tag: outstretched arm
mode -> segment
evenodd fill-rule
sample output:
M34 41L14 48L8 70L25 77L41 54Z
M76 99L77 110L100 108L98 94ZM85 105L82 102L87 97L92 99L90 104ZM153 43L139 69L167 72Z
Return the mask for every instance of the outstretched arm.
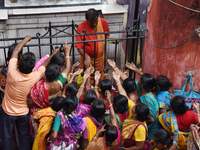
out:
M70 53L70 48L67 44L67 41L65 44L64 50L65 48L65 57L66 67L62 72L62 73L66 73L68 75L70 71L71 67Z
M97 95L97 97L99 97L99 93L98 88L99 90L98 84L99 86L99 80L101 76L100 72L98 71L96 71L95 74L95 85L94 90Z
M116 85L120 95L124 95L124 96L128 98L126 99L129 99L127 95L125 90L124 89L121 84L119 72L118 74L118 71L113 71L113 77L115 81Z
M114 71L118 71L119 74L121 79L124 81L127 77L128 79L128 76L117 67L115 61L113 61L109 59L107 61L109 65L113 68Z
M91 74L92 73L94 72L94 69L91 65L84 73L83 80L76 96L78 99L79 99L83 93L84 92L85 84L88 78Z
M111 95L110 91L107 90L106 93L107 98L109 103L110 111L111 122L112 124L113 125L117 127L118 127L118 124L115 114L112 104L111 99Z
M137 68L133 62L129 63L126 63L126 67L132 70L141 76L143 75L143 72L142 72Z
M13 51L12 54L11 58L15 58L18 59L18 54L22 49L26 43L32 39L33 38L29 35L28 35L18 44L17 45Z

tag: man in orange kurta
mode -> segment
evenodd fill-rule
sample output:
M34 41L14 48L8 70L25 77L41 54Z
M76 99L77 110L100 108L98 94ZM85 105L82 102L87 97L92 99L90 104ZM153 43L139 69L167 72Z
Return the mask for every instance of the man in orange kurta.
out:
M82 34L84 29L87 33L106 32L109 32L109 30L107 22L105 19L101 18L98 17L98 12L94 9L89 9L86 13L86 20L79 24L77 31ZM94 53L95 47L94 49L95 43L93 42L89 42L85 43L85 63L84 60L84 45L83 43L79 43L75 44L75 46L78 50L81 55L80 64L81 64L81 68L83 68L84 64L87 66L91 63L94 67ZM103 77L104 60L105 52L105 41L101 41L103 42L96 42L95 61L95 70L96 70L100 71L102 75L101 77ZM97 35L89 35L85 36L85 41L90 40L96 40L105 39L105 36L109 36L109 34L101 34ZM76 36L76 41L83 41L84 39L84 37L82 36Z

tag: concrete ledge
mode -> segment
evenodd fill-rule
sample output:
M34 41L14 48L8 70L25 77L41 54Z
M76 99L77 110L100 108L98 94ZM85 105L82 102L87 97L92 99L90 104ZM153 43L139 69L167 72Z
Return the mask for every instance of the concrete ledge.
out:
M73 7L75 6L69 7L60 7L42 8L35 8L19 9L15 9L13 8L11 12L10 10L8 15L26 15L43 14L60 13L69 13L82 12L86 11L90 8L95 8L97 10L101 10L103 14L111 14L122 13L126 13L127 11L126 7L122 5L120 5L116 3L111 3L113 4L94 5L83 6L79 6Z
M0 10L0 20L7 20L8 18L8 11L6 10Z

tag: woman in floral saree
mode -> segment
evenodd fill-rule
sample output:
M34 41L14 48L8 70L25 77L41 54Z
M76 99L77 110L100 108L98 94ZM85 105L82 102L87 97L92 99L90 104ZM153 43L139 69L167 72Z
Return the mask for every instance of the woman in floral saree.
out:
M57 113L54 121L53 130L51 134L47 139L48 144L49 144L46 149L47 150L51 150L51 149L56 147L59 148L63 147L66 148L79 148L78 141L82 135L82 126L83 122L81 117L76 115L74 112L77 106L77 97L70 94L66 96L66 97L63 101L62 105L62 109Z

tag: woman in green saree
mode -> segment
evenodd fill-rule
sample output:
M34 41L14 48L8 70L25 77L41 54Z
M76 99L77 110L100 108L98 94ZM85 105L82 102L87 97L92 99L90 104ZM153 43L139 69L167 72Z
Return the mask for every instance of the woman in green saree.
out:
M153 133L159 129L161 127L158 119L159 111L159 105L154 94L152 92L155 85L155 78L151 75L147 73L144 73L144 74L135 66L136 65L132 63L128 63L126 64L127 68L128 68L139 74L141 76L139 80L140 81L136 81L136 87L139 97L138 103L142 103L148 106L150 113L151 119L146 121L147 123L148 129L148 133L147 140L153 140Z

